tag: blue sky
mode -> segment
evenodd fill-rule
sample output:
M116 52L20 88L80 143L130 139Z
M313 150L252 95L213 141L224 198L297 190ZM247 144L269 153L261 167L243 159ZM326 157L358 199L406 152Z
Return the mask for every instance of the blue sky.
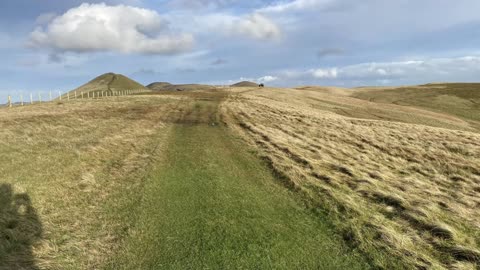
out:
M311 85L359 86L364 85L396 85L451 81L480 81L480 1L476 0L362 0L292 0L278 1L256 0L247 1L233 0L112 0L108 1L54 0L17 0L0 2L0 95L34 91L69 90L105 72L123 73L145 84L156 81L167 81L177 83L200 83L227 84L246 79L278 86Z

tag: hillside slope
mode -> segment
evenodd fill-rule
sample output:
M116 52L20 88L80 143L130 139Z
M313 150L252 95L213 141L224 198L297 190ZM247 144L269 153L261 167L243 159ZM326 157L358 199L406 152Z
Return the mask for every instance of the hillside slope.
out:
M112 258L109 269L305 269L371 269L363 257L344 246L342 240L322 217L310 211L292 194L282 186L260 159L249 152L244 143L232 134L230 130L219 122L218 106L227 94L218 92L181 93L184 98L177 103L178 114L170 114L173 130L165 148L165 155L146 180L142 199L135 210L128 213L135 224L118 255Z
M362 250L382 269L478 269L480 261L480 134L461 118L427 110L391 104L375 103L355 98L329 94L322 90L267 89L260 91L243 91L239 89L223 107L226 117L242 136L253 145L276 172L283 177L287 187L304 195L308 204L329 214L350 245ZM392 263L393 257L402 260L401 267Z
M106 91L115 93L119 91L128 90L147 90L147 88L141 84L125 76L120 74L111 73L107 73L99 76L85 84L71 91L70 93L77 91L77 93L84 92L84 93Z
M86 99L43 103L31 106L0 109L0 174L0 269L266 269L369 269L369 263L362 255L346 246L344 241L323 213L311 211L296 194L284 188L281 181L259 157L222 122L219 106L230 92L223 91L194 91L190 92L170 92L114 98Z
M171 83L165 82L155 82L146 86L148 89L161 91L162 90L167 87L172 85Z
M380 103L372 102L350 96L355 90L349 89L322 87L303 87L296 89L278 88L267 91L256 91L256 96L297 106L302 106L305 108L317 109L330 112L349 117L362 119L381 120L424 125L462 130L476 131L480 131L477 126L473 123L457 116L439 111L437 112L423 108L408 106L404 106L386 103Z
M209 85L197 84L173 84L165 82L159 82L155 83L151 83L146 87L154 91L204 91L215 90L218 88L217 87Z
M253 82L245 81L241 81L243 82L239 82L231 85L231 87L258 87L258 84Z
M405 106L412 106L436 112L445 113L458 117L468 122L480 129L480 83L443 83L441 84L430 84L418 86L391 88L365 88L352 90L352 97L379 103L395 104Z

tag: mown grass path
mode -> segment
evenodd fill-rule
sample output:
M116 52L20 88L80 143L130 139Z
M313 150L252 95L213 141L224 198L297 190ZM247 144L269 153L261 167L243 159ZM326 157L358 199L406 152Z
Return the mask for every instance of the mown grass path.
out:
M108 266L112 269L364 269L369 267L361 256L347 250L338 236L332 232L330 225L319 216L306 209L294 194L279 184L266 167L243 143L229 132L228 128L218 125L211 125L219 102L204 100L192 103L187 113L175 123L164 158L159 162L146 181L142 200L137 207L136 219L130 234L125 240L122 248Z

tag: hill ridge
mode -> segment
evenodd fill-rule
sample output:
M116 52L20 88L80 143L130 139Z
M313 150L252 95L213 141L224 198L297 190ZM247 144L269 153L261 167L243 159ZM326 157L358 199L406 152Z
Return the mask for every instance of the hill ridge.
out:
M109 72L96 77L88 82L70 91L70 93L75 91L80 92L88 93L96 91L106 91L113 92L127 90L137 90L141 89L144 90L148 89L143 85L132 79L124 75L111 72Z
M249 81L242 81L231 85L231 87L257 87L258 85L259 84Z

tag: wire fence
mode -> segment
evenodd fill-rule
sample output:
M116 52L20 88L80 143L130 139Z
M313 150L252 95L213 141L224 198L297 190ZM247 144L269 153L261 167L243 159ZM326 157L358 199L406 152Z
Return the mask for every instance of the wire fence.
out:
M60 101L66 101L84 99L97 99L110 97L121 96L133 95L148 92L150 90L140 89L135 90L101 90L79 91L72 91L65 93L61 91L44 91L25 93L21 92L13 95L8 94L0 96L0 107L7 107L24 106L42 103Z

